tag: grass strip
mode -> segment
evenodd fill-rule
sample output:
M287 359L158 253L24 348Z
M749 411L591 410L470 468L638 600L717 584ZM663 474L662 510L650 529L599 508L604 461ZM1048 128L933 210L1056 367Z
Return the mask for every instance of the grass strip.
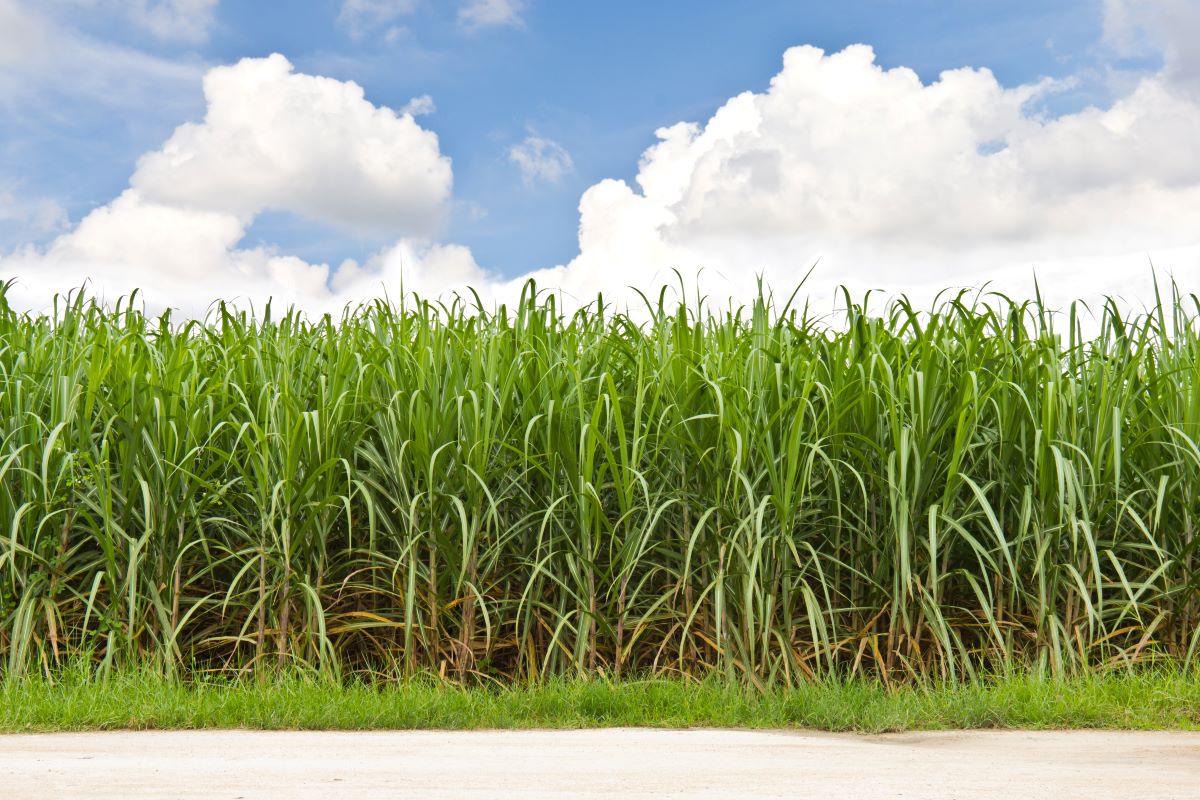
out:
M833 731L880 732L939 729L1015 728L1200 729L1200 678L1180 673L1150 673L1056 680L1010 677L971 684L887 688L877 683L831 681L798 687L757 690L721 680L696 683L658 679L642 681L554 681L542 685L466 689L439 683L417 681L383 686L334 682L301 674L286 674L267 681L222 679L188 683L133 669L102 680L71 672L53 681L44 678L8 678L0 682L0 732L226 728L321 730L582 728L620 726L656 727L797 728Z

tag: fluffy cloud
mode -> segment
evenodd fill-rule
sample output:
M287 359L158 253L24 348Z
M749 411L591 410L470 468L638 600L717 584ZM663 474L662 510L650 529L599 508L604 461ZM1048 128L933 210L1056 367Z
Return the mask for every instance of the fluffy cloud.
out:
M90 279L93 290L111 297L140 286L154 306L175 304L197 313L218 295L262 300L269 296L323 310L341 302L330 288L331 269L265 248L238 248L247 228L261 211L280 208L349 231L369 229L422 240L434 234L449 196L452 178L449 160L440 153L436 136L418 126L412 117L370 104L356 84L297 74L281 55L210 70L204 81L208 110L203 123L181 125L161 148L142 157L125 193L92 213L44 249L26 248L0 261L0 273L18 278L17 298L40 308L53 293ZM374 276L388 277L391 262L384 254L363 267L348 261L339 272L339 287L361 287ZM416 270L427 256L436 269L465 276L441 250L403 241L401 246Z
M465 293L469 287L478 287L484 296L495 300L499 288L504 285L497 277L486 272L477 264L470 250L464 246L452 244L433 244L423 241L403 240L378 253L361 266L352 261L343 263L332 277L329 286L330 293L325 300L326 305L337 308L383 294L390 294L395 300L400 293L417 293L424 296L435 296L455 292Z
M211 70L203 80L207 109L203 123L181 125L162 148L143 157L129 183L147 200L179 207L228 212L246 221L265 209L284 209L349 230L417 235L434 234L450 193L452 177L449 159L440 154L437 136L419 126L410 113L398 114L365 101L361 87L353 83L295 73L285 57L274 55Z
M447 286L490 285L492 279L477 266L466 247L433 244L417 240L402 240L361 265L348 259L334 272L327 264L315 264L266 248L237 248L245 232L244 223L233 214L183 209L146 200L135 190L128 190L111 203L89 214L73 231L58 238L46 251L29 248L0 261L4 276L19 278L11 298L24 307L47 308L53 295L80 285L86 275L88 292L109 302L138 288L152 311L172 305L187 314L202 315L216 298L257 305L270 300L316 312L335 312L348 303L355 303L383 294L416 291L426 294L442 293Z
M459 23L470 30L492 27L519 27L524 23L521 15L524 5L523 0L468 0L458 13Z
M511 147L508 153L510 161L519 167L524 182L528 185L538 180L556 182L573 169L573 162L569 153L559 144L549 139L535 135L530 135L520 143Z
M760 273L776 288L789 289L818 261L808 291L825 304L837 284L927 296L948 286L984 284L1015 292L1029 292L1033 271L1052 302L1106 291L1149 299L1150 261L1192 289L1200 288L1200 131L1200 105L1168 52L1163 72L1147 76L1113 104L1052 118L1037 110L1055 83L1004 88L987 69L955 69L926 84L911 69L881 69L869 47L859 45L831 55L810 46L789 49L767 91L734 96L703 123L681 123L658 130L658 143L643 153L635 181L602 180L580 199L579 255L566 264L507 279L487 274L461 246L435 244L438 214L449 202L452 171L435 138L411 117L369 104L354 84L294 74L281 56L213 70L204 81L209 111L203 123L181 126L162 148L142 158L126 192L44 249L27 249L0 262L0 277L18 276L22 302L42 307L51 292L77 286L85 275L108 295L141 285L152 301L197 310L218 296L293 301L315 311L336 308L384 291L448 292L474 285L486 298L509 299L527 277L585 302L602 290L607 298L635 301L625 285L649 288L675 280L675 268L715 299L746 296ZM251 219L270 207L290 211L348 230L369 227L404 238L362 263L311 264L271 249L239 246Z
M139 288L154 308L179 304L187 313L202 313L211 299L218 296L249 298L257 301L272 296L304 302L320 291L329 273L326 265L310 265L291 257L281 257L264 249L239 250L234 247L244 234L244 224L233 214L185 209L148 201L135 190L127 190L119 198L87 215L73 231L56 239L45 252L31 248L14 254L3 262L5 274L17 277L16 300L35 307L46 307L51 296L87 279L90 291L109 300Z
M703 269L707 288L717 295L746 293L760 272L777 287L790 286L819 260L811 289L826 298L835 283L923 294L950 285L998 281L1000 285L1028 288L1032 270L1057 297L1086 290L1141 291L1148 280L1150 256L1186 280L1195 278L1200 262L1200 152L1189 143L1200 141L1200 104L1164 76L1149 77L1108 109L1091 108L1054 119L1035 112L1036 101L1056 87L1051 83L1005 89L988 70L954 69L928 85L909 69L881 69L869 47L859 45L831 55L811 47L792 48L767 91L733 97L703 125L681 123L658 131L659 143L643 154L635 186L608 179L585 191L580 204L580 255L567 265L533 274L541 282L583 298L620 286L671 280L673 267L690 276Z

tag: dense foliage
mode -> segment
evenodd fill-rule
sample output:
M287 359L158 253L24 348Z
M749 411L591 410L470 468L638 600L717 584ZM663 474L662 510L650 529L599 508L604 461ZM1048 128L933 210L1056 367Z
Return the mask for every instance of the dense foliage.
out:
M485 312L477 302L373 304L332 320L215 308L206 321L181 323L73 297L47 316L18 313L0 301L0 653L11 675L85 657L110 670L149 660L168 668L230 670L298 663L346 671L526 679L594 673L723 673L755 683L796 682L831 674L958 679L1010 668L1063 674L1155 661L1192 662L1200 633L1195 527L1200 507L1200 346L1196 300L1173 295L1141 315L1124 317L1116 305L1051 313L1040 304L962 293L921 312L902 301L872 313L846 296L844 312L831 321L766 297L733 312L656 300L629 316L598 303L571 315L529 288L518 307Z

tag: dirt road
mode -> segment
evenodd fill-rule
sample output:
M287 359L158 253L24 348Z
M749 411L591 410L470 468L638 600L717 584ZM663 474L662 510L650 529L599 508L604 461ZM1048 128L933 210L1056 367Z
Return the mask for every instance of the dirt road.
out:
M369 798L732 797L893 798L1055 798L1200 798L1200 733L1048 732L990 731L858 736L814 733L693 730L606 729L578 731L480 732L130 732L0 736L0 795L6 798Z

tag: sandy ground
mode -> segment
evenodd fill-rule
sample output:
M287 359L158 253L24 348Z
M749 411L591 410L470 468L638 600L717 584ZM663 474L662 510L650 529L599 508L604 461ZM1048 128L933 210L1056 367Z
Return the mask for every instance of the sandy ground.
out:
M951 798L969 800L976 798L1200 798L1200 733L1054 732L988 731L856 736L813 733L692 730L607 729L579 731L481 732L130 732L0 736L0 796L7 798L423 798L676 797Z

